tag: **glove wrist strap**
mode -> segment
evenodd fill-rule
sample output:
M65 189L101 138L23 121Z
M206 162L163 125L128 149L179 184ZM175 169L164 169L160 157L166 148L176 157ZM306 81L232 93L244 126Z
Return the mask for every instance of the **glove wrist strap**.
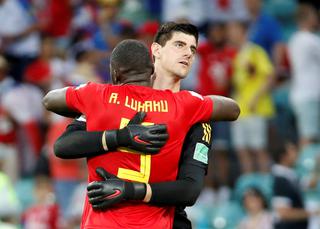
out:
M142 200L145 198L146 192L146 185L145 183L135 182L126 182L125 187L126 192L126 196L125 198L129 200Z
M116 149L119 145L117 139L117 130L108 130L110 131L105 131L105 140L108 150L111 151L116 150Z

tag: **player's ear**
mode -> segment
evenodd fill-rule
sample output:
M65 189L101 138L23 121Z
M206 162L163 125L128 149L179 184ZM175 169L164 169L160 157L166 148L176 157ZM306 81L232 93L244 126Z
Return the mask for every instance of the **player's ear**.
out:
M115 85L122 83L120 81L120 76L119 71L118 71L115 69L113 69L112 74L112 79Z
M119 83L119 78L118 73L115 67L113 67L110 63L110 69L112 81L112 83L116 85L117 84Z
M155 42L153 42L151 46L151 48L152 54L154 59L158 58L160 55L160 51L162 46L159 44Z

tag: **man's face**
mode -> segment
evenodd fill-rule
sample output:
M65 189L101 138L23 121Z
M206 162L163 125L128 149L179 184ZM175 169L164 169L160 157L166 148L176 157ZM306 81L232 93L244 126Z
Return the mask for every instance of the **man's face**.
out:
M185 34L181 32L174 32L171 39L167 41L165 45L162 47L158 44L154 44L152 48L153 55L155 56L155 62L157 67L159 61L160 67L165 71L173 75L177 76L181 78L185 78L189 72L195 56L197 46L195 37L192 35Z
M224 43L226 39L226 30L225 25L221 23L221 24L210 25L208 32L208 39L215 45L220 45L224 44Z
M244 36L244 32L243 29L239 23L235 22L230 22L227 27L227 34L229 42L230 42L234 45L239 46L237 45L241 45Z

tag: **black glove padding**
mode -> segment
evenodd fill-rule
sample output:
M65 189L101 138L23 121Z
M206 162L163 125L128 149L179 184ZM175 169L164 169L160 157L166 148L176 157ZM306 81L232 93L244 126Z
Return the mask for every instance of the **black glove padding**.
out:
M141 124L146 114L145 112L138 112L130 121L127 126L121 129L112 131L106 131L106 140L109 150L113 150L120 146L125 147L144 153L154 154L159 152L161 147L164 146L169 136L168 135L166 125L161 124L155 125L145 126Z
M125 181L119 178L112 174L108 173L105 169L98 167L95 172L104 180L102 181L96 181L92 182L87 186L88 196L89 201L92 206L94 210L103 210L108 208L113 205L121 202L125 200L143 200L146 194L146 183L133 182Z

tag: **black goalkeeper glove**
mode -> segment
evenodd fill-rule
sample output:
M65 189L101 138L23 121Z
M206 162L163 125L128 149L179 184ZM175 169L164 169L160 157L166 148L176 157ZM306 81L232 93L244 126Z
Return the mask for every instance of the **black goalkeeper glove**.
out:
M114 150L118 147L125 147L144 153L154 154L159 152L161 147L164 146L169 136L168 135L166 126L162 124L146 126L142 125L141 124L146 114L145 112L138 112L130 121L127 126L121 129L117 130L106 131L105 138L107 146L109 150Z
M96 168L96 172L100 177L104 179L103 181L96 181L92 182L87 186L88 196L89 201L92 206L94 210L104 210L115 204L119 203L125 200L143 200L146 194L146 184L137 182L130 182L120 179L114 175L109 173L104 169L100 167Z

